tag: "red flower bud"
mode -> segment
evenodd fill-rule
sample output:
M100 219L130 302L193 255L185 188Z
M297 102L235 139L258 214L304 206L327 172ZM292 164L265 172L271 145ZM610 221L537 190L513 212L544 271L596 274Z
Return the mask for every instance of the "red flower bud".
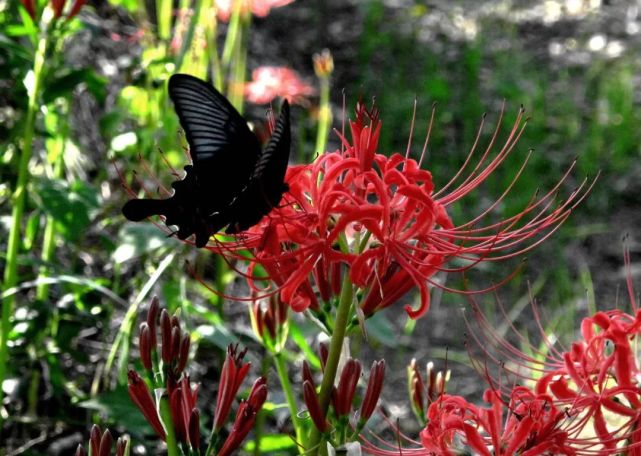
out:
M113 443L113 438L110 433L108 429L103 433L100 443L100 448L97 454L99 456L110 456Z
M355 392L361 372L361 366L359 362L350 358L346 363L342 371L336 394L335 411L338 416L342 416L346 415L351 411L351 407Z
M162 309L160 316L160 322L161 332L162 348L161 355L162 359L165 364L169 364L171 362L172 332L171 323L169 315L166 309Z
M308 362L305 360L304 362L303 360L302 376L303 382L307 381L311 383L314 387L315 389L315 383L313 379L313 375L310 367Z
M124 437L119 437L117 441L116 448L116 456L124 456L127 450L128 444L128 440Z
M321 363L321 367L324 372L325 369L325 365L326 365L329 354L329 352L327 344L323 343L319 344L319 355Z
M99 455L100 444L102 436L102 432L99 426L94 424L92 427L90 434L90 449L92 455Z
M147 319L146 322L150 329L150 335L151 347L156 351L157 341L157 337L156 332L158 316L160 308L158 296L154 296L151 300L147 315Z
M321 432L327 432L329 425L322 412L316 391L314 385L309 381L304 381L303 386L303 397L309 413L312 420L317 429Z
M150 392L146 384L138 374L134 371L130 369L128 376L129 384L128 389L130 397L141 411L148 422L163 441L167 438L162 424L158 416L154 402Z
M182 339L178 355L176 370L177 373L181 373L184 369L189 358L190 338L189 334L185 334Z
M238 390L248 371L250 363L241 363L247 349L237 353L238 346L229 345L226 358L222 368L216 405L214 420L214 431L217 432L222 428L226 420Z
M149 327L147 323L143 322L140 326L139 346L141 362L146 370L152 370L152 358L151 353L153 345L151 343L151 332Z
M54 18L58 18L61 16L66 0L51 0L51 4L54 14ZM91 456L95 456L97 455L93 455Z
M67 20L71 19L78 14L83 5L86 3L86 0L76 0L67 16Z
M370 374L366 391L365 396L361 405L360 420L363 423L368 420L371 416L379 399L383 383L385 371L385 363L384 359L379 361L374 361L370 370Z
M33 20L37 19L36 18L36 1L34 0L21 0L21 2L28 13Z
M199 409L194 408L191 412L189 419L188 431L189 441L192 449L199 449L200 445L200 424Z

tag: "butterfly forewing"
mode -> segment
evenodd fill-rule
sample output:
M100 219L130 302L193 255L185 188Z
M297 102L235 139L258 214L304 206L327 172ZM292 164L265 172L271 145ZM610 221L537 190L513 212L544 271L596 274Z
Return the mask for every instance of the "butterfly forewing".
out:
M169 81L169 93L188 141L195 170L199 177L205 177L209 180L216 180L221 184L219 187L229 193L240 191L250 177L260 153L260 146L256 137L249 129L246 122L226 98L207 83L189 75L179 74L172 76Z

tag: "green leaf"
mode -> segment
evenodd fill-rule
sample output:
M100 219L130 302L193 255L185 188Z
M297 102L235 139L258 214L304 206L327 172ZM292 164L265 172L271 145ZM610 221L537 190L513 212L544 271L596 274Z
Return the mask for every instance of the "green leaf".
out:
M66 240L74 242L79 239L90 223L94 212L99 208L98 192L88 184L80 181L69 183L63 180L48 179L36 182L37 192L37 199L40 207L55 220L57 231L64 236Z
M69 97L72 93L76 86L82 83L86 84L88 89L101 104L104 102L107 94L106 86L107 82L105 78L98 76L92 69L80 69L72 70L66 69L55 74L46 81L45 89L43 95L43 102L49 103L60 97Z
M296 445L292 437L284 434L271 435L261 436L259 444L259 454L271 454L275 452L285 451L294 448ZM254 453L256 444L255 441L250 441L245 446L245 451L248 453Z
M138 257L142 255L159 249L164 247L175 246L177 241L172 238L167 237L159 228L150 223L134 224L128 223L121 228L118 237L118 247L112 254L112 259L117 263L125 262Z
M79 405L84 408L95 411L108 416L110 421L117 423L131 433L139 436L153 434L153 431L138 408L134 405L129 397L126 386L119 386L112 391L105 392L97 396L96 398L81 402Z
M398 341L394 329L389 320L383 313L379 312L374 314L373 316L366 320L366 326L368 337L388 347L393 348L398 347Z

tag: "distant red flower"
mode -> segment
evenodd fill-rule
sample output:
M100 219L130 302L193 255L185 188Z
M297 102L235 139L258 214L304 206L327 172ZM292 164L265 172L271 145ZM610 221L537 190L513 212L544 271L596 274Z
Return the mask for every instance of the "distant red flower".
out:
M248 101L257 104L266 104L278 97L286 98L292 103L296 103L300 104L304 98L316 94L315 88L302 81L296 72L286 67L263 66L256 69L252 72L252 81L245 84L245 96Z
M287 5L293 2L295 0L216 0L217 15L218 19L224 22L228 22L234 10L236 2L240 3L240 8L242 13L250 13L259 17L264 17L268 15L271 9Z

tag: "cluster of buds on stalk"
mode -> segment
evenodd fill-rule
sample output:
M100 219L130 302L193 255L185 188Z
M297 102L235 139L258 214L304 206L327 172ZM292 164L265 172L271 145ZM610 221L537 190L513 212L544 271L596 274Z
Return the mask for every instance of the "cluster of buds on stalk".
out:
M251 304L250 311L251 322L254 333L264 346L272 353L279 353L284 347L289 332L288 315L289 307L279 299L278 295L275 294L267 298L258 300L254 300Z
M303 397L312 422L318 431L327 435L334 446L339 446L353 440L361 431L374 412L382 390L385 371L385 360L379 360L372 363L366 388L359 407L355 407L356 391L361 375L362 368L359 361L349 358L344 364L337 383L333 388L331 398L331 409L324 413L320 403L312 371L308 363L304 361L302 370L303 388Z
M57 20L64 16L69 20L76 16L80 11L82 7L86 2L86 0L75 0L71 3L68 4L66 0L51 0L49 7L52 12L53 19ZM20 0L22 4L32 20L37 21L42 12L38 10L38 2L35 0Z
M109 430L107 428L103 433L99 426L95 425L91 428L89 446L90 450L89 455L94 456L110 456L113 454L116 456L129 456L130 452L130 440L125 437L120 437L116 440L115 453L112 454L114 440ZM86 450L79 444L74 455L77 456L87 456Z
M426 376L424 380L420 372L416 359L412 359L407 368L408 385L408 389L411 406L413 412L422 425L426 425L426 413L431 404L435 402L439 397L445 393L446 385L449 380L451 371L447 370L444 372L435 370L433 362L428 362L426 366Z
M144 380L135 370L129 370L129 393L132 400L140 410L157 435L169 445L174 445L181 448L184 454L201 454L200 413L197 403L199 386L192 384L185 370L189 356L190 334L182 329L177 315L172 316L164 309L160 309L158 298L153 297L145 321L140 325L139 340L141 362L146 372ZM230 455L242 442L253 427L257 416L267 397L266 381L262 376L256 380L248 399L241 401L230 432L224 439L222 433L240 388L251 365L243 360L247 350L239 350L238 346L230 345L222 368L211 434L206 454ZM160 330L160 348L156 337ZM150 387L158 393L153 396Z

